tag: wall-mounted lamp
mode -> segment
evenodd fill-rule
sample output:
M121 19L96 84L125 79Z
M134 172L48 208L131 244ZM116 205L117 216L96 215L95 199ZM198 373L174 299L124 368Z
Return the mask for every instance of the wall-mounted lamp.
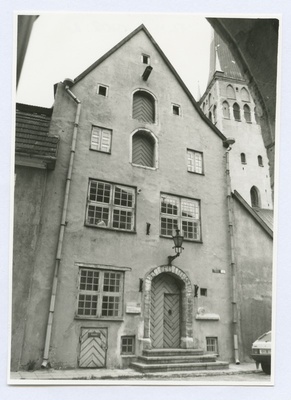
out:
M152 67L148 65L143 73L142 77L144 81L148 81L147 80L149 77L152 71L153 67Z
M183 241L184 237L181 235L180 234L180 230L178 229L176 229L176 235L174 236L172 236L174 243L175 246L172 248L175 249L176 256L168 256L168 265L170 266L173 260L179 256L184 248L182 246Z

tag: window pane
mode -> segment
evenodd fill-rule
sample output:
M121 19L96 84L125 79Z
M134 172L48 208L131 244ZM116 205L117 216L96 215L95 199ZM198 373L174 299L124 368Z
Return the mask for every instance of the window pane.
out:
M181 201L182 217L185 217L199 219L199 202L197 201L190 200L186 199L182 199Z
M131 189L125 189L124 187L116 186L115 189L114 200L114 204L117 205L127 207L132 207L133 205L133 190Z
M99 279L99 271L89 270L82 269L81 271L80 280L80 289L83 290L98 291Z
M127 230L132 230L133 228L133 216L131 211L116 209L114 209L113 214L113 225L112 223L113 228L115 228Z
M175 235L175 230L178 229L178 220L176 219L174 219L162 217L161 220L161 235L163 235L172 236L174 233Z
M97 310L97 295L96 295L79 294L78 307L78 315L96 316Z
M118 296L103 296L102 307L102 316L106 316L117 317L121 314L119 314L120 308L120 297Z
M178 199L173 198L169 197L163 196L161 200L161 212L165 214L174 215L178 215L178 208L179 204Z
M89 199L93 201L96 201L105 203L109 203L110 201L110 195L111 185L106 183L95 181L90 181Z
M104 281L103 290L107 292L118 292L120 291L121 283L121 275L120 273L110 272L105 272L104 275Z
M88 208L88 212L87 223L101 227L103 227L101 226L107 227L109 223L109 208L107 207L102 207L93 205L89 205Z
M188 221L182 220L182 228L183 234L186 239L192 239L199 240L200 238L200 224L197 222Z

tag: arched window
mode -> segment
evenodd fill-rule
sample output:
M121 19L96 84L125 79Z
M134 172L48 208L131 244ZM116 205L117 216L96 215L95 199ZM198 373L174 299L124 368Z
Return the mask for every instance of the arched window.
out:
M139 130L132 137L132 163L137 165L149 167L155 167L155 149L156 143L155 139L151 133L147 131Z
M259 191L254 185L250 190L251 202L252 207L260 207L260 196Z
M240 117L240 108L238 104L236 103L234 103L233 106L233 111L234 117L236 121L240 121L241 120Z
M258 165L262 167L263 167L263 160L261 155L259 155L258 158Z
M250 108L246 103L243 108L245 121L250 123L251 121L251 113Z
M241 162L242 164L246 164L246 158L245 153L241 153L240 158L241 156Z
M132 116L133 118L143 122L150 123L154 123L155 121L155 100L153 96L147 92L142 90L139 90L133 94L133 107Z
M250 96L249 93L247 89L243 87L241 90L241 100L247 102L251 101L250 100Z
M228 85L227 88L227 98L234 99L236 98L234 89L233 88L231 85Z
M224 101L222 104L223 116L224 118L229 119L230 119L230 114L229 105L227 101Z
M217 109L216 105L214 105L213 110L213 118L215 124L217 121Z

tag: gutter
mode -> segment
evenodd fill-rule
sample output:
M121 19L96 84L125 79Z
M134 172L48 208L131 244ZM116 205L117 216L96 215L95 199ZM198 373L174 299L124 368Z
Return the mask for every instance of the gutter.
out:
M54 316L56 296L57 289L60 264L63 244L64 234L65 232L68 203L70 191L70 186L72 177L72 173L74 162L79 123L79 119L81 110L81 103L79 99L69 90L72 85L72 81L68 79L63 82L65 85L65 89L70 97L77 103L77 107L75 119L74 124L74 128L71 147L69 164L66 181L65 194L63 206L59 233L57 250L55 264L54 274L48 319L46 331L45 344L43 357L42 368L50 368L49 357L49 352L51 340L52 328Z
M231 262L232 282L232 313L233 335L233 342L234 358L236 365L240 364L239 358L238 339L238 310L237 306L236 279L235 249L234 235L233 228L233 208L231 190L231 184L229 164L229 153L232 147L230 146L234 143L234 139L227 139L224 143L224 145L228 146L225 154L226 160L226 169L227 191L227 200L228 216L228 220L230 243Z

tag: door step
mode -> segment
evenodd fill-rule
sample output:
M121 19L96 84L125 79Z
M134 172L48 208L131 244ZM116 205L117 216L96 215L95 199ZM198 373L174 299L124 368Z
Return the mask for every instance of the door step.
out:
M220 361L216 361L216 356L214 355L204 354L203 350L197 349L153 349L151 350L144 350L142 356L139 356L136 362L131 363L131 367L138 371L146 373L147 372L185 371L188 370L194 371L209 370L214 370L229 369L229 363Z

